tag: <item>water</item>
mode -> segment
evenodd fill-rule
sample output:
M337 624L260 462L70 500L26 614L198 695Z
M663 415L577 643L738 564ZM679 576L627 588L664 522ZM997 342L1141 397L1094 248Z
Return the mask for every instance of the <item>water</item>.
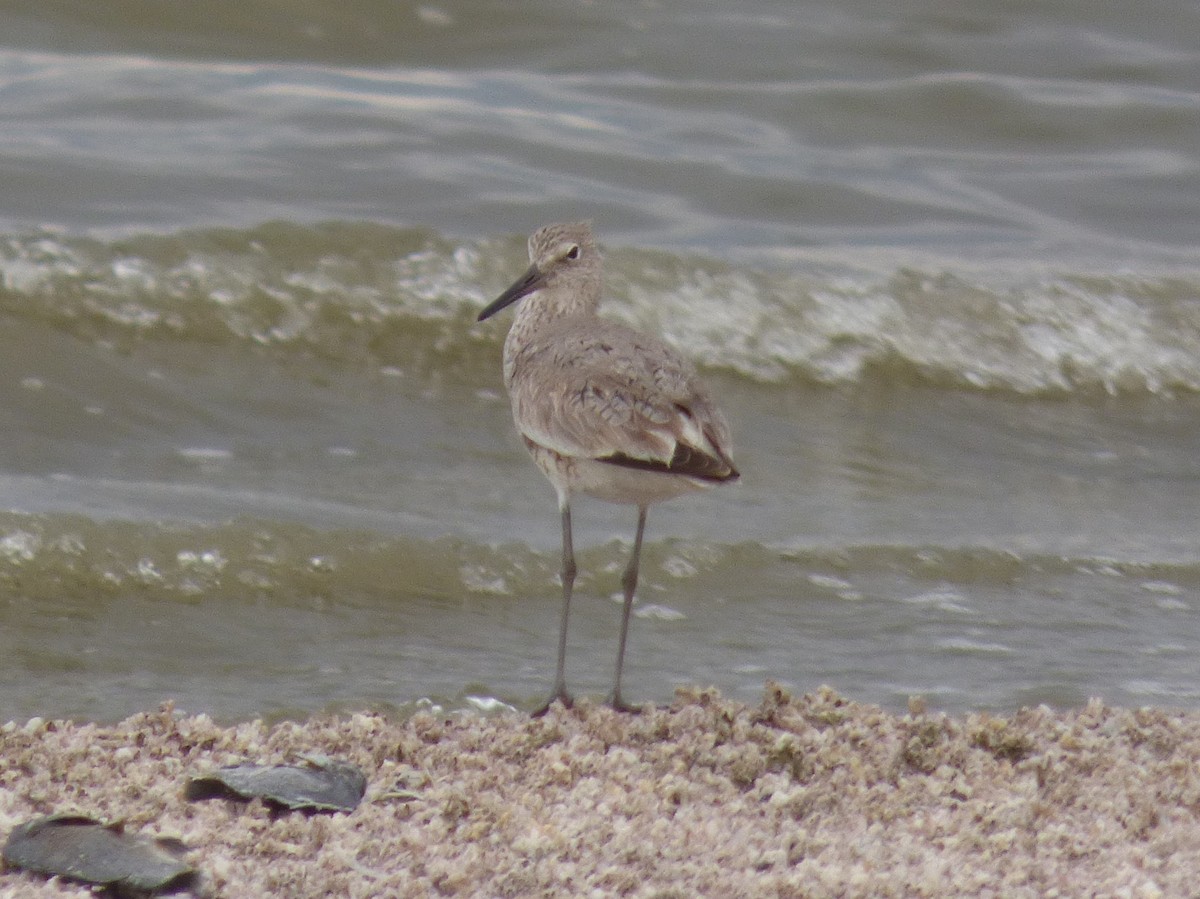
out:
M91 8L6 7L0 22L0 720L38 715L112 720L167 700L226 719L497 699L531 708L550 687L558 611L558 522L553 495L514 437L498 366L506 319L476 326L474 314L525 267L524 235L546 221L591 217L606 250L609 315L663 335L701 367L732 421L742 484L652 508L626 673L630 698L666 700L677 683L703 683L752 701L769 677L802 691L826 682L853 697L901 709L911 693L949 711L1080 704L1093 695L1127 705L1200 706L1194 659L1200 649L1200 48L1200 10L1185 2L1126 10L1060 1L1022 9L972 1L948 11L880 3L523 5L462 2L406 7L366 0L325 8L218 3L197 7L129 2ZM601 696L609 686L633 510L582 501L575 515L581 570L567 666L573 689Z

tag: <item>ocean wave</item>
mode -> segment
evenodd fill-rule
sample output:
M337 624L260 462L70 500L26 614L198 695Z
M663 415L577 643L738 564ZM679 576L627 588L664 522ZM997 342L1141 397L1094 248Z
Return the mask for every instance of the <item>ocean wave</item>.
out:
M522 543L486 544L448 536L430 538L341 530L327 531L296 524L244 517L218 524L100 521L76 514L4 512L0 514L0 582L9 598L28 600L144 594L182 602L207 600L353 604L417 595L427 598L557 596L558 551L540 551ZM748 570L756 571L763 590L772 584L790 594L858 603L868 594L909 604L953 607L963 599L952 585L971 590L990 587L1009 588L1027 579L1095 578L1128 584L1127 594L1146 596L1148 602L1177 604L1200 587L1200 559L1169 562L1024 553L988 546L953 547L917 545L778 546L752 542L726 544L673 538L646 542L643 555L642 587L653 592L689 584L709 596L738 590ZM616 575L629 554L626 542L616 540L580 551L580 591L615 588ZM930 584L926 592L913 595L911 584Z
M428 597L505 593L504 579L518 577L553 581L554 564L521 547L485 547L449 537L426 540L356 531L323 531L300 525L244 517L213 525L115 520L98 521L78 514L35 514L0 512L0 582L9 596L30 600L80 596L96 599L142 593L179 601L209 600L295 602L305 605L333 599L349 605L367 599L416 593Z
M842 256L812 252L791 267L750 268L711 258L615 247L608 255L609 315L658 332L701 366L769 385L794 381L837 386L907 382L1028 395L1090 393L1160 395L1200 391L1200 270L1155 272L1048 271L1041 265L1010 271L951 263L918 267L851 264ZM457 241L429 231L362 223L332 223L314 226L270 223L250 229L211 229L106 241L43 231L0 238L0 312L39 321L92 341L126 346L147 339L268 347L282 353L305 353L342 365L396 368L425 373L483 362L477 347L502 341L503 327L476 327L473 316L524 264L523 239L515 236L489 241Z

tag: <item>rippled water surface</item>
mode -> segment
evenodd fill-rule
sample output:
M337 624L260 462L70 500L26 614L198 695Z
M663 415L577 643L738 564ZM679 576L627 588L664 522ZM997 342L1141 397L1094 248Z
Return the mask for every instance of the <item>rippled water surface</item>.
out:
M608 315L660 334L701 367L733 424L742 484L653 508L627 669L629 696L664 701L678 683L716 684L726 694L754 700L768 678L802 691L825 682L854 697L901 709L910 693L948 710L1086 701L1197 707L1200 697L1200 155L1200 8L1185 2L1122 8L1061 1L1020 8L973 1L945 10L880 3L606 4L165 4L9 5L0 14L0 717L117 718L166 700L227 719L344 708L539 702L550 683L558 614L558 521L553 494L514 437L498 365L507 316L476 326L475 314L525 267L525 235L547 221L590 217L605 247ZM633 535L633 510L581 500L575 512L581 571L567 673L577 693L605 694L615 653L619 581Z

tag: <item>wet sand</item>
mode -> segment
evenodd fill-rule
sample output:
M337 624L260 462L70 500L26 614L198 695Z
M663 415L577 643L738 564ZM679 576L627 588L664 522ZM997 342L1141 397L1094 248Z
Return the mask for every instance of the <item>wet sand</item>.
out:
M828 689L795 698L768 683L760 706L725 701L712 691L681 690L672 706L627 716L587 702L534 720L522 715L418 715L401 722L370 714L269 726L254 721L228 728L165 708L110 726L37 720L0 727L0 833L36 815L71 811L125 824L129 830L181 839L205 878L200 895L232 897L585 896L689 897L700 896L1182 896L1194 894L1200 869L1200 713L1111 708L1096 700L1080 710L1028 709L1009 716L974 714L959 718L924 712L919 701L903 716L845 699ZM370 780L365 800L354 813L274 816L259 802L185 802L182 789L188 776L237 762L290 763L312 753L341 758L361 766ZM0 875L0 897L85 896L88 889L10 870Z

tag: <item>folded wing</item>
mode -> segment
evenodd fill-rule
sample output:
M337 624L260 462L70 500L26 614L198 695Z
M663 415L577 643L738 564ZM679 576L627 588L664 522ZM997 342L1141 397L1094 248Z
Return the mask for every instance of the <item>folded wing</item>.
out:
M566 328L529 346L515 362L512 394L515 418L523 436L564 456L591 459L633 469L669 473L713 481L731 481L739 476L732 460L728 427L690 364L662 342L609 322L597 329L595 320L575 334Z

